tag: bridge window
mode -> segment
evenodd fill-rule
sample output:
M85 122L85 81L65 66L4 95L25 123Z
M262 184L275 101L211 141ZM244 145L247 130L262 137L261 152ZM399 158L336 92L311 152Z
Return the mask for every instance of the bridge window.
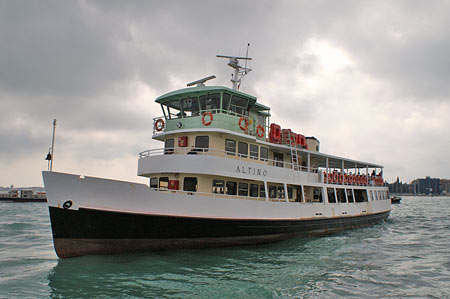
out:
M164 108L166 109L165 112L167 118L170 119L177 119L182 117L181 107L180 104L180 100L173 100L163 105L163 110Z
M212 94L204 95L199 97L200 107L202 111L211 111L212 113L216 113L220 108L220 95L221 94L217 93L216 94Z
M224 113L227 112L228 112L230 104L231 95L227 93L224 93L222 96L222 109Z
M230 109L231 111L240 115L247 115L248 99L233 95L231 100L231 104Z
M183 115L184 117L199 116L199 106L198 97L188 97L190 98L185 98L181 100L182 106Z

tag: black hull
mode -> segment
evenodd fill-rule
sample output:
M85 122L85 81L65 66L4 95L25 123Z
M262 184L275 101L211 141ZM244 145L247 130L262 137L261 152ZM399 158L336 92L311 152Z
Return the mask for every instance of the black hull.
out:
M138 214L86 209L73 210L49 207L55 250L58 256L62 258L95 254L105 254L140 251L156 251L181 248L201 248L227 246L267 243L299 236L313 236L322 235L353 228L363 227L380 222L388 218L390 211L375 214L352 217L340 217L320 219L298 220L268 220L200 218Z

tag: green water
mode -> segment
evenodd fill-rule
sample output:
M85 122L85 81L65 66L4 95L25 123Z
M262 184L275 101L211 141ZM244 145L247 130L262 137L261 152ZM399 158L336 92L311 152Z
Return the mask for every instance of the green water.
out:
M394 205L389 221L367 228L349 231L321 238L295 239L268 245L214 249L106 256L93 256L59 260L53 250L47 206L40 203L0 203L0 298L44 297L63 298L134 298L138 297L179 298L365 298L450 298L450 198L433 198L405 197L400 205Z

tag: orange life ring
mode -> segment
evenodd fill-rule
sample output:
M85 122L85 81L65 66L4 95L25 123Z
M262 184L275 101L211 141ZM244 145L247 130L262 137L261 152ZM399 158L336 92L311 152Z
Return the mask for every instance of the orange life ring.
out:
M263 126L262 125L258 125L257 128L256 132L257 132L258 137L261 138L264 136L265 131Z
M158 132L162 131L165 125L164 120L161 118L156 121L154 127L155 125L155 130Z
M336 183L338 182L338 176L337 172L334 172L333 175L333 182Z
M331 172L327 174L329 175L327 176L328 178L328 182L331 183L332 183L333 179L333 175Z
M339 178L338 181L339 179L339 184L343 184L344 178L344 176L341 172L341 174L339 174Z
M202 123L204 126L208 126L212 123L213 119L213 114L210 112L204 112L202 116ZM210 119L207 123L205 120L205 118L208 114L210 118Z
M243 116L242 116L239 121L239 127L242 128L240 129L244 131L248 129L249 122L248 119ZM243 128L242 123L243 119L245 121L245 125Z
M324 170L323 174L324 178L324 183L327 183L327 174Z

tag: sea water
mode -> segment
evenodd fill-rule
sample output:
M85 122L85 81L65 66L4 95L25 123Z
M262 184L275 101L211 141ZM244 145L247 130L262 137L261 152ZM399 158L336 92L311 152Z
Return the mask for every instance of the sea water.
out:
M164 252L82 257L61 260L54 254L47 205L42 203L0 203L0 298L40 298L44 297L65 298L133 298L143 297L174 298L355 298L450 298L450 197L403 197L401 204L393 205L391 216L387 221L367 228L357 229L319 238L301 238L265 245L199 250L181 250Z

